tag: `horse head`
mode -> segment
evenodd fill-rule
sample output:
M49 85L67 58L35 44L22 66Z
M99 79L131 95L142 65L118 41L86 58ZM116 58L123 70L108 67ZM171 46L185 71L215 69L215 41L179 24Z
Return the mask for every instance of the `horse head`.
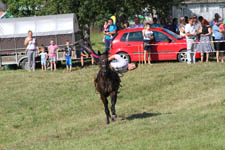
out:
M99 64L101 71L103 74L108 73L106 72L110 69L109 68L108 53L107 52L102 54L99 52L100 57L99 58Z

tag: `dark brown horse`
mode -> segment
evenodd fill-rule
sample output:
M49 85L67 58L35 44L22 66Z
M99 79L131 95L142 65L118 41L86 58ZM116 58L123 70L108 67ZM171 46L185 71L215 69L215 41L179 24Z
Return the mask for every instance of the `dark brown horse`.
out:
M100 69L94 81L95 86L97 91L100 93L101 99L104 105L107 123L108 125L110 122L110 120L109 120L111 116L110 113L108 106L108 102L107 97L110 96L111 98L111 105L112 121L115 121L116 116L117 118L115 107L117 99L118 90L120 86L120 82L121 82L120 78L116 72L111 69L110 68L109 64L108 57L107 53L105 53L100 55L99 62Z

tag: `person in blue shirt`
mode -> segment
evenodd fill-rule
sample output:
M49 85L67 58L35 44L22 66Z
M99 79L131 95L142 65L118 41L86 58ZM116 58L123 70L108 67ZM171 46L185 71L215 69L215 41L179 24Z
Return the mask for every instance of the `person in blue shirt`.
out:
M105 50L108 51L110 50L110 44L113 37L116 32L117 28L113 23L113 21L110 17L110 19L108 19L108 25L109 23L108 32L105 32L104 30L105 40Z
M131 29L136 28L141 28L145 27L141 24L140 23L139 17L135 17L134 20L134 24L129 28L133 28Z
M223 49L224 43L219 41L224 40L223 36L221 34L222 31L221 31L219 26L220 24L218 20L218 19L215 18L214 21L212 28L214 35L215 40L213 41L215 41L214 46L216 51L216 55L217 63L219 63L219 55L221 55L221 61L223 64L223 52L219 52L224 50Z
M161 25L157 23L157 18L154 17L153 20L153 24L151 24L151 28L156 28L161 27Z

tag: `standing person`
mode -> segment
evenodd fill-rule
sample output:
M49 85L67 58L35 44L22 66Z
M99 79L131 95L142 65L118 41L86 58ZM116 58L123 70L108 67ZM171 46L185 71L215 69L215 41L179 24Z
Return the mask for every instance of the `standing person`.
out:
M72 69L72 57L74 57L74 52L71 46L70 47L70 42L68 41L66 41L66 46L64 50L64 54L66 62L66 67L68 72L69 70L71 73Z
M200 40L200 34L198 33L200 33L202 29L202 25L201 24L198 20L197 16L195 15L191 18L193 18L193 23L194 27L197 32L198 36L197 34L197 39Z
M53 71L53 67L54 67L54 71L56 71L56 58L57 54L56 53L59 48L56 44L55 46L54 40L51 40L50 42L50 46L48 46L48 51L51 67L51 71Z
M29 30L28 33L28 37L26 37L24 41L24 45L27 46L26 51L28 58L28 70L31 71L31 67L34 72L35 70L35 66L36 50L38 49L37 42L35 38L33 38L33 34L32 31Z
M146 23L145 27L142 31L143 38L144 40L143 39L144 54L144 62L146 65L146 54L148 58L148 64L151 64L150 59L150 57L151 45L150 45L152 40L154 39L153 32L148 30L150 29L150 24L148 23Z
M103 43L105 43L105 33L108 32L109 32L109 28L107 27L109 27L108 22L107 20L104 21L103 32L104 35L103 39Z
M186 23L185 22L185 18L183 17L180 18L180 22L179 29L181 38L182 37L186 37L185 31L185 27Z
M145 27L141 24L140 23L139 17L135 17L134 20L135 25L134 23L131 27L132 28L141 28Z
M193 24L193 18L189 18L189 22L185 27L186 38L187 44L187 62L188 64L195 63L195 45L196 45L195 43L197 32Z
M221 52L223 49L223 45L225 45L221 42L219 41L223 40L222 31L219 26L220 26L220 24L217 19L214 19L213 27L212 28L214 36L215 40L214 38L215 44L214 42L214 47L216 51L216 55L217 63L219 63L219 56L221 56L221 63L225 62L224 61L223 58L224 60L223 52Z
M206 54L206 62L208 62L209 57L209 53L214 51L214 47L213 49L212 44L210 38L212 33L212 29L210 25L209 27L209 22L207 20L203 19L201 23L202 27L202 29L200 31L200 41L197 46L197 50L201 52L201 62L203 62L204 54L205 52Z
M40 55L41 57L41 61L42 71L46 71L46 65L47 57L48 55L46 51L45 52L46 48L43 46L41 46L41 51Z
M154 17L153 19L153 23L151 24L151 28L156 28L161 27L161 25L157 23L157 21L158 23L157 18Z
M127 20L126 23L125 21L123 25L124 29L129 29L130 28L129 23Z
M224 40L225 40L225 18L220 25L219 28L221 29L219 30L221 33L221 37L222 35L221 39ZM221 42L221 49L223 52L224 54L225 47L225 43L223 42ZM223 60L220 61L223 63ZM222 57L221 59L223 59ZM223 54L222 53L222 55L223 55Z
M104 32L105 38L105 50L108 51L110 50L110 44L113 37L116 32L117 28L114 24L113 26L113 21L111 18L109 19L108 20L109 31L108 32Z

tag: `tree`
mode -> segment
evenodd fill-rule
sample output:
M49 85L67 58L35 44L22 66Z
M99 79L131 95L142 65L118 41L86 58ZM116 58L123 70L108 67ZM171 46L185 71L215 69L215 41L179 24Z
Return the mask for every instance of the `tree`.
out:
M128 19L128 17L144 13L143 9L151 14L154 8L160 16L164 16L166 17L169 13L169 11L173 5L179 5L181 0L172 0L168 1L162 0L140 0L136 1L132 0L15 0L4 0L8 5L8 11L16 17L40 15L50 15L55 14L72 13L76 13L79 21L80 25L88 24L94 26L98 26L102 25L104 20L116 13L119 22Z

